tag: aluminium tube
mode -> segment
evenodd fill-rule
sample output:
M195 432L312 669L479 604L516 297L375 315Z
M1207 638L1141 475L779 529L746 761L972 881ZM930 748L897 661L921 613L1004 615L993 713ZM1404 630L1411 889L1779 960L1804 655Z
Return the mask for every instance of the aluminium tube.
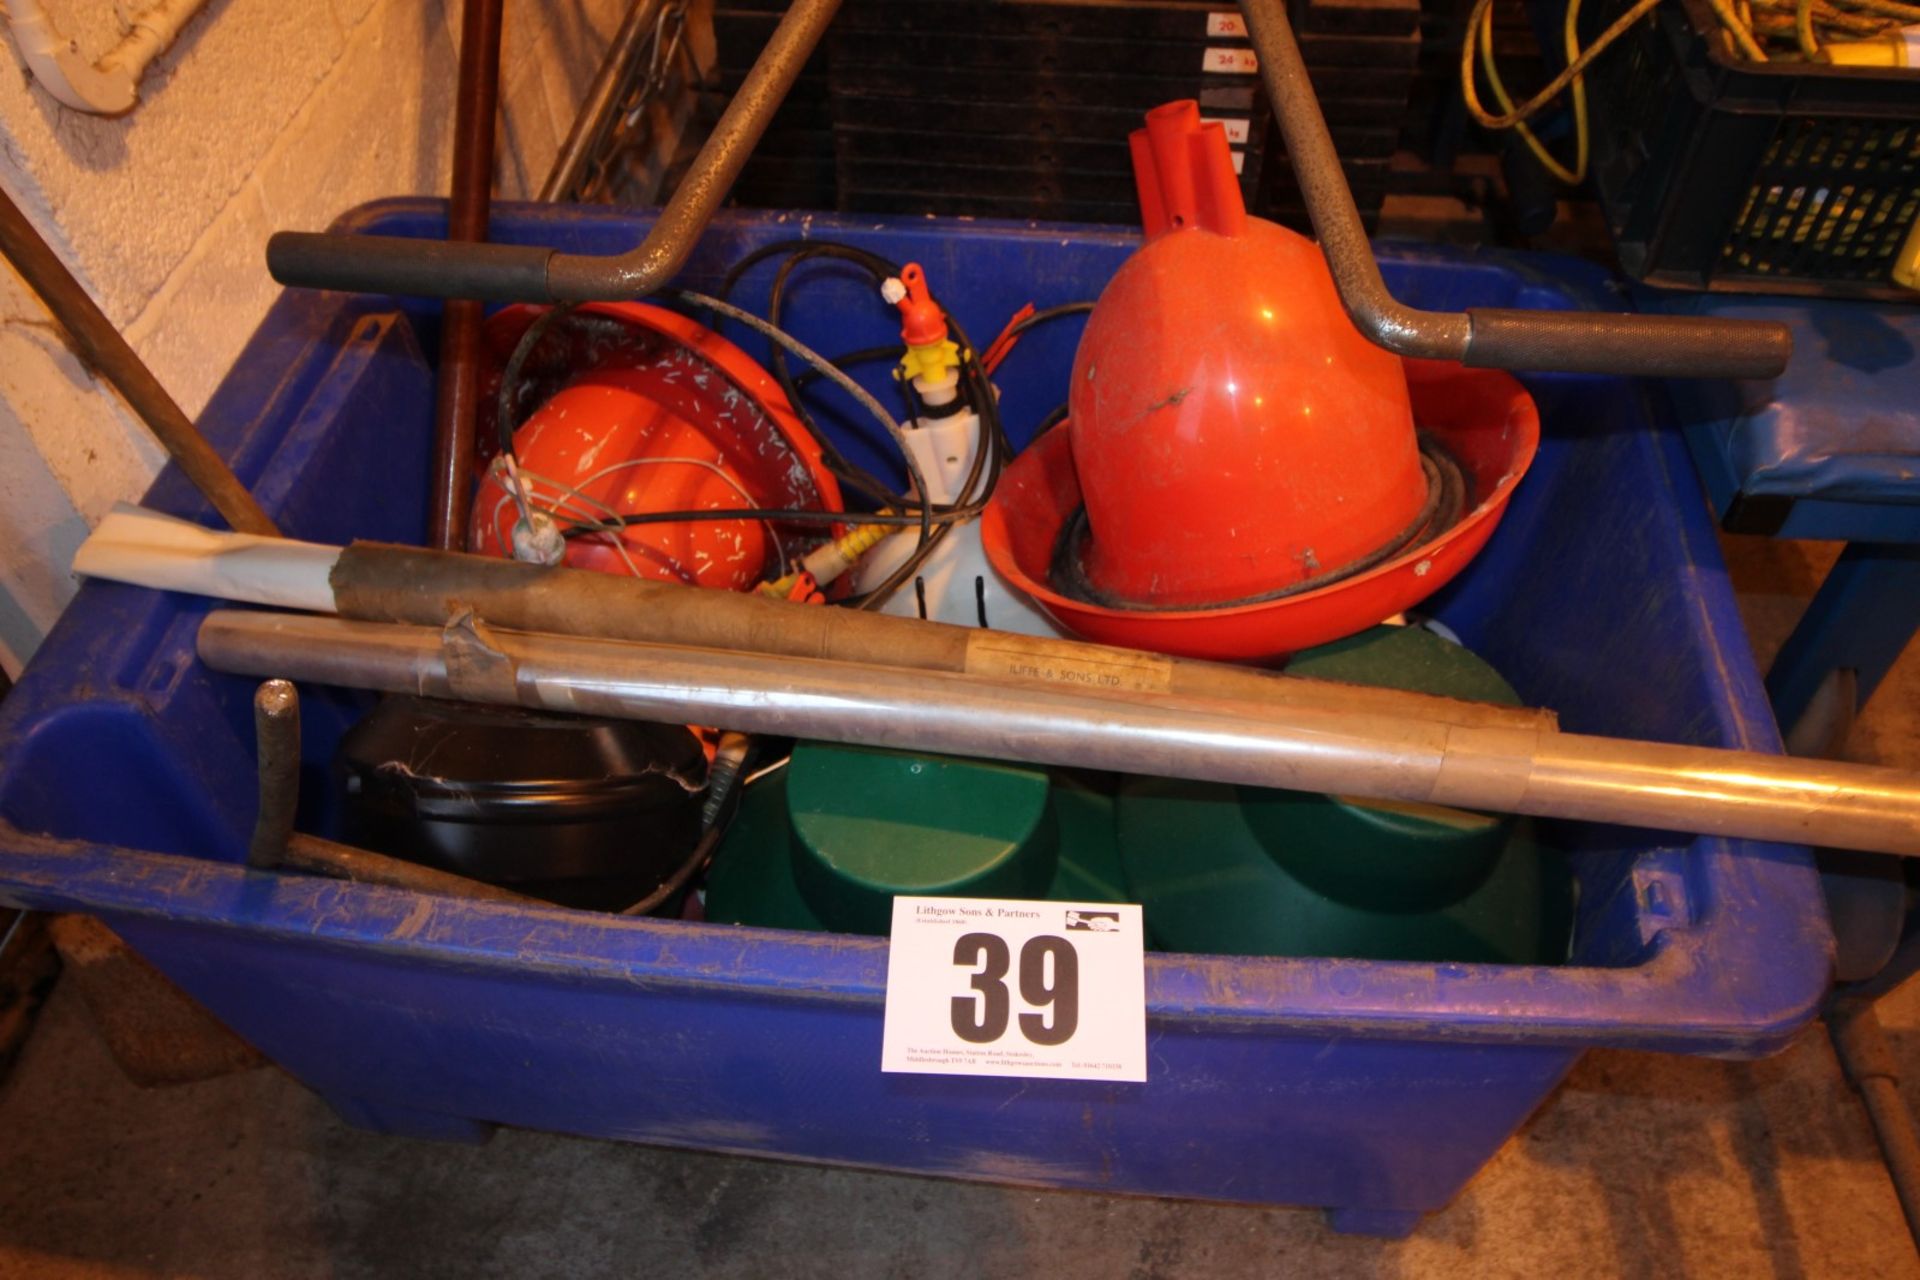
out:
M1495 726L1464 726L1318 708L1273 708L1173 695L1103 694L955 675L716 650L492 631L477 623L438 629L231 610L211 614L199 628L198 655L215 670L582 713L702 723L727 729L1124 772L1323 792L1920 856L1920 779L1895 770L1697 747L1632 742Z
M793 0L652 229L637 248L617 256L563 254L551 249L500 245L451 245L412 238L279 232L268 241L268 267L276 281L293 286L493 301L558 301L623 300L644 297L665 285L679 270L725 197L837 11L841 0Z
M1286 12L1286 0L1239 0L1299 187L1344 306L1364 337L1404 356L1453 360L1489 368L1661 376L1762 378L1782 373L1792 349L1786 326L1767 322L1607 313L1585 313L1487 308L1460 313L1424 311L1401 303L1386 289Z

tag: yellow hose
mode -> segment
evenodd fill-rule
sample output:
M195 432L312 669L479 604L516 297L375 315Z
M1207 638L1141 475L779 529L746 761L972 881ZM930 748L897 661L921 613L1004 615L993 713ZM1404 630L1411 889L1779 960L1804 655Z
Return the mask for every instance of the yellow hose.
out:
M1564 184L1578 186L1587 174L1589 155L1589 134L1584 76L1576 75L1570 80L1576 141L1575 161L1571 169L1560 163L1522 120L1516 120L1513 126L1523 142L1551 175ZM1477 36L1481 63L1491 89L1503 112L1513 113L1513 103L1498 72L1493 51L1493 25L1491 4L1477 10L1481 15ZM1563 25L1564 53L1570 64L1578 58L1577 21L1581 0L1568 0ZM1475 33L1469 32L1469 43L1473 41Z
M1812 21L1813 13L1812 0L1796 0L1795 11L1795 35L1802 53L1810 59L1819 57L1820 47L1813 30Z
M1752 32L1739 18L1732 8L1729 0L1709 0L1710 6L1743 55L1752 61L1764 63L1770 60L1755 39Z

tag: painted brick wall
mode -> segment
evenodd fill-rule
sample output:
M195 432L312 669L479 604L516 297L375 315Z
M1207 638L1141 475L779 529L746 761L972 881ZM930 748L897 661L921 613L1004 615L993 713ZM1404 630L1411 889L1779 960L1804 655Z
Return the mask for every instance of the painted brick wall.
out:
M263 243L273 228L319 229L350 206L385 195L445 192L459 22L459 0L212 0L141 82L141 104L128 116L109 120L70 111L30 81L9 39L0 60L0 179L190 415L199 411L278 291L264 270ZM137 497L164 460L158 445L109 390L99 387L65 348L55 324L16 276L0 264L0 665L15 674L75 589L67 567L85 533L115 501ZM512 199L537 189L626 3L622 0L507 0L497 194ZM94 57L116 43L138 1L48 0L62 31Z

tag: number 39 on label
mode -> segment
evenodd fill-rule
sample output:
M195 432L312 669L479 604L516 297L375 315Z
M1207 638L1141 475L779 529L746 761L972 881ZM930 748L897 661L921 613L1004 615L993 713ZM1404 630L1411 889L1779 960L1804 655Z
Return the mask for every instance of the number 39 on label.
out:
M1140 909L1133 905L904 897L896 899L890 948L882 1069L891 1072L1125 1080L1145 1080L1144 964Z
M1021 1012L1018 1020L1021 1034L1036 1045L1053 1046L1070 1041L1078 1027L1078 956L1071 943L1060 937L1043 935L1028 939L1020 949L1018 986L1022 1000L1036 1009L1053 1009L1051 1019L1038 1012ZM970 981L976 995L952 997L952 1030L969 1044L988 1044L999 1040L1008 1029L1009 995L1006 983L1010 953L1008 943L997 934L974 932L963 935L954 947L954 965L981 965Z

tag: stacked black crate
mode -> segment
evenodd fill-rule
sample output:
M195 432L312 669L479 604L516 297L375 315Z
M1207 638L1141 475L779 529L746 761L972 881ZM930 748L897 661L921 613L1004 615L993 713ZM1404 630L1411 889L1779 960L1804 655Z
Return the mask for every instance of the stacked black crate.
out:
M1294 9L1303 56L1363 221L1371 232L1387 192L1421 49L1421 8L1419 0L1308 0ZM1267 179L1261 209L1266 216L1305 232L1311 230L1280 131L1274 127L1266 159Z
M1258 207L1269 115L1237 15L1217 4L1180 0L919 0L847 0L829 32L823 54L835 182L832 197L809 206L873 213L923 213L1135 223L1138 217L1127 139L1149 108L1180 98L1199 99L1205 116L1226 125L1250 207ZM785 108L736 191L742 204L792 204L766 196L783 188L767 174L817 166L823 151L819 116L798 99ZM783 0L721 0L714 19L724 84L735 85L784 9Z
M1220 11L1184 0L1057 4L1040 0L936 0L908 5L853 0L830 35L842 206L863 211L1060 219L1132 224L1139 218L1127 138L1150 108L1175 99L1197 98L1205 116L1226 125L1250 205L1260 188L1266 126L1261 91L1245 42L1222 30Z
M810 58L735 185L732 196L734 202L754 208L836 209L838 194L830 101L830 60L824 45ZM710 125L739 88L786 5L784 0L719 0L714 17L716 56L708 92L702 95L701 112Z
M1237 10L1202 0L849 0L736 190L741 203L880 213L922 213L1134 223L1138 217L1127 139L1148 109L1170 100L1196 98L1204 116L1226 125L1249 208L1305 229L1306 217L1260 85L1258 66ZM1306 0L1298 13L1303 51L1365 218L1377 216L1418 53L1418 0ZM720 0L715 19L723 86L735 86L777 21L785 0ZM830 155L832 183L823 182Z

